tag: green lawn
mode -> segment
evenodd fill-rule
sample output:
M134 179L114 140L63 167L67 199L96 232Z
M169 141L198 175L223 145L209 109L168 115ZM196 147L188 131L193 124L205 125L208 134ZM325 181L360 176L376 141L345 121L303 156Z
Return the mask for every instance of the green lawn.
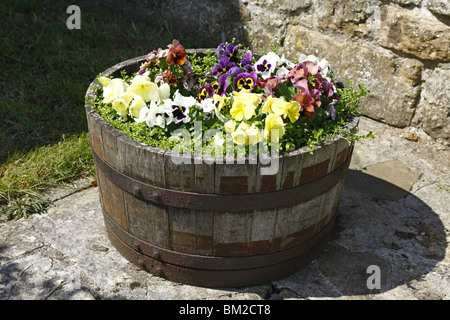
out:
M0 84L0 214L5 214L10 218L17 218L45 210L49 202L39 194L48 188L85 176L95 175L89 144L84 106L84 96L89 84L100 72L121 61L135 57L171 43L174 37L180 40L187 47L199 47L203 45L164 28L158 29L119 14L101 6L81 6L81 30L68 30L66 22L70 15L65 12L71 3L64 1L1 0L0 5L1 26L0 31L0 61L2 66Z

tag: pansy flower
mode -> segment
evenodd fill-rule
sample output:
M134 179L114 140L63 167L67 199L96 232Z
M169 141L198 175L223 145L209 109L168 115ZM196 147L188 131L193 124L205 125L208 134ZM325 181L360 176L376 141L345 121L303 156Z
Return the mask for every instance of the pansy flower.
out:
M170 111L174 122L177 123L181 122L186 123L190 121L189 111L192 106L196 104L196 99L192 97L186 97L180 94L178 90L174 94L173 100L169 99L164 100L164 104Z
M168 52L166 60L168 65L170 65L173 63L180 66L184 64L186 60L186 51L184 47L185 46L182 46L178 40L174 39L172 44L170 45L169 46L169 52Z
M271 76L272 72L274 72L277 66L277 64L280 59L280 58L277 54L273 52L269 52L269 53L261 57L255 64L255 69L257 73L261 75L263 79L269 78Z
M266 96L270 96L274 95L273 91L276 90L277 90L278 86L279 78L275 76L264 79L258 79L256 83L257 86L263 89Z
M269 114L265 120L265 135L268 140L270 136L271 137L271 141L276 142L278 142L281 137L285 134L285 125L282 118L279 116L275 114Z
M136 120L137 123L146 122L147 126L151 128L155 126L158 126L165 129L166 124L170 124L172 121L172 114L170 109L165 105L160 105L154 101L151 101L149 107L145 106L140 109L139 116Z
M242 121L244 119L249 120L255 113L256 108L262 101L261 94L250 93L248 90L243 90L239 92L233 92L234 100L231 108L230 113L233 118L238 121Z
M235 65L235 63L231 61L229 57L225 56L222 56L219 61L219 63L214 66L212 70L212 76L218 78L222 75L225 74L232 75L236 73L241 72L241 69Z
M219 79L219 81L215 81L204 86L200 88L198 96L198 101L201 101L207 98L209 98L215 95L223 96L225 92L227 85L227 75L222 75Z
M146 102L153 100L154 101L159 101L158 87L156 84L150 81L150 78L142 75L136 75L131 82L130 86L128 87L128 91L134 95L139 97Z
M103 95L104 97L103 102L107 104L108 103L110 103L116 99L125 92L127 91L128 85L124 80L117 78L110 80L108 78L108 81L102 78L102 83L107 85L103 87Z
M238 56L239 51L239 47L238 45L234 45L231 43L232 44L223 45L225 44L220 44L217 49L216 54L219 56L225 56L229 58L231 62L237 62L239 61Z
M253 88L256 84L257 79L257 75L255 71L254 71L250 73L241 73L236 76L235 83L235 89L239 91L243 89L248 90L252 90Z

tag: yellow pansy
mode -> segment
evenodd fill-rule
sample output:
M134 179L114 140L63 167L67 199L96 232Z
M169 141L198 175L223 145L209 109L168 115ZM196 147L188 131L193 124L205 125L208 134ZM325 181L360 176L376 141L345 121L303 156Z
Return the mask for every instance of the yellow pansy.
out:
M133 99L129 108L131 116L135 118L139 118L140 111L144 106L145 108L146 104L140 97L136 96Z
M228 98L225 96L221 96L217 94L214 94L212 98L212 99L217 101L218 102L218 106L217 104L216 108L219 113L223 107L228 103Z
M252 124L246 131L248 139L248 144L252 145L257 144L260 140L260 132L259 128L256 127L255 124Z
M131 94L127 93L121 95L116 99L112 102L112 106L118 114L122 117L127 117L128 113L129 104L132 98Z
M300 115L301 105L296 101L291 101L288 106L287 109L287 114L291 122L293 123L298 120L298 119Z
M110 79L104 76L102 76L98 78L98 82L104 87L107 87L109 85L110 81Z
M231 110L230 108L230 113L235 120L240 121L244 119L249 120L255 113L256 108L261 102L261 94L257 94L251 93L246 90L242 90L239 92L234 92L234 100Z
M161 85L158 90L159 99L162 100L168 99L170 96L170 85L166 83L165 83ZM157 100L152 100L155 101Z
M263 106L261 111L264 113L273 113L272 108L272 104L279 98L275 98L271 96L268 96Z
M248 144L248 140L246 132L239 126L232 134L233 139L234 143L238 144L239 145Z
M270 101L270 110L275 114L282 117L283 118L289 117L290 121L293 122L297 121L301 107L301 105L296 101L294 101L288 102L282 99L276 98L272 100L274 101ZM268 107L265 108L268 109Z
M272 103L271 107L272 111L277 115L282 116L286 116L287 114L287 110L289 103L282 99L277 99Z
M110 103L116 99L127 90L128 85L122 79L116 78L111 80L110 80L108 86L104 87L103 94L104 98L103 102L107 104Z
M224 127L227 132L234 132L236 129L236 122L234 120L230 120L224 124Z
M140 75L136 75L133 79L129 87L128 86L128 91L135 95L139 97L146 102L151 101L159 101L159 88L155 83L151 82L149 77Z
M265 122L265 133L268 140L270 135L272 141L277 142L278 142L281 137L285 134L285 130L283 120L281 117L275 114L269 114L266 119Z
M243 145L243 144L247 145L251 144L252 145L258 143L260 140L260 134L259 130L255 125L255 124L250 125L244 122L243 121L233 133L232 132L233 139L236 144Z

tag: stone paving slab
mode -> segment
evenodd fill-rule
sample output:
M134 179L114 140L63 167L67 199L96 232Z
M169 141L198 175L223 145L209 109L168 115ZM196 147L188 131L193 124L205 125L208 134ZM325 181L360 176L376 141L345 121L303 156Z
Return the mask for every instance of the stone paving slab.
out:
M450 254L448 246L450 223L449 201L450 175L450 148L435 143L419 132L414 132L415 139L408 139L410 131L393 128L363 117L360 124L361 134L373 130L377 140L364 140L357 143L339 206L335 232L326 249L313 261L293 275L270 283L252 287L212 289L174 283L149 274L137 268L122 257L109 242L104 228L97 188L88 180L79 181L71 188L52 190L48 195L56 201L47 213L16 221L0 221L0 299L23 300L117 299L178 300L312 299L427 300L450 299ZM380 276L379 290L372 275L379 271Z

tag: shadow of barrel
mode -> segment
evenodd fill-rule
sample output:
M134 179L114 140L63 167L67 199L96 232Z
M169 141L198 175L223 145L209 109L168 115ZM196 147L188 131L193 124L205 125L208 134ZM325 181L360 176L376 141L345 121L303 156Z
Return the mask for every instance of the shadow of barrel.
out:
M383 180L356 170L349 170L341 197L334 233L326 249L309 265L295 274L276 283L278 289L293 297L332 297L361 295L385 292L405 284L409 286L415 280L421 280L444 259L447 244L445 228L439 216L423 201L411 193Z

